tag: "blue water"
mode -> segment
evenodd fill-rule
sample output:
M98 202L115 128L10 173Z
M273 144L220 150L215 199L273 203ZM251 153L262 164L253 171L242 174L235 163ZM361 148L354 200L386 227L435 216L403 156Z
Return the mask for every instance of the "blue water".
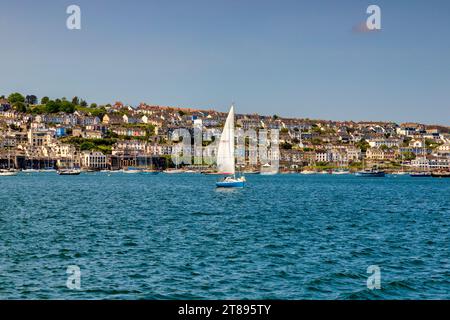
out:
M213 186L217 177L192 174L170 175L83 174L79 176L63 176L47 173L0 178L0 299L261 299L450 299L450 179L397 177L373 178L326 175L308 176L304 175L248 176L248 187L237 190L218 190ZM78 265L81 270L81 290L71 290L66 287L68 265ZM366 284L369 265L378 265L381 270L381 290L369 290Z

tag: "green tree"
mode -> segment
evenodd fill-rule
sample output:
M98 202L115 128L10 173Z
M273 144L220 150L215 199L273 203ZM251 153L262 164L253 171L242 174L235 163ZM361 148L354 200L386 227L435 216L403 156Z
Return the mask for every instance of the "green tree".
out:
M407 151L402 153L403 155L403 159L408 161L413 160L417 157L416 156L413 152L409 151Z
M365 140L364 139L360 140L360 141L356 143L356 147L360 149L361 149L362 152L366 152L369 147L370 149L370 146L368 142Z
M27 112L27 108L25 103L23 102L18 101L16 102L12 105L13 109L19 112L23 113Z
M32 105L33 105L37 104L38 100L36 96L34 95L27 95L26 98L26 103Z
M62 101L59 107L59 111L61 111L67 113L73 113L75 110L75 106L74 104L70 102L65 100L66 101Z
M88 104L85 100L81 100L80 102L80 106L83 107L87 107L88 105Z
M45 108L45 112L48 113L57 113L60 111L60 107L61 101L57 99L56 101L50 100L46 103Z
M46 104L50 101L49 97L45 96L41 99L41 104L45 105Z
M104 106L103 106L99 108L96 108L90 111L91 115L95 117L99 117L101 120L106 113L106 110Z
M24 103L25 101L25 100L24 96L19 93L15 92L17 93L11 93L13 94L9 95L8 100L11 105L17 102L21 102Z
M94 143L87 141L82 143L81 142L80 148L82 151L87 150L92 150L96 148L96 145Z
M81 104L80 103L79 99L76 95L74 98L73 96L72 103L72 104L77 105Z
M95 103L91 103L90 108L97 108L97 104Z

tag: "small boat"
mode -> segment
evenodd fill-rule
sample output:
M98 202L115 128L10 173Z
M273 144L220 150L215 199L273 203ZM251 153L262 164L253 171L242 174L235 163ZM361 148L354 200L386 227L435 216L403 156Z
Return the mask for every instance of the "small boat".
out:
M37 173L41 172L40 170L36 169L25 169L23 170L22 171L22 172L28 174L33 173Z
M224 174L228 176L221 180L216 182L216 188L244 188L246 180L244 176L238 177L238 179L235 175L235 159L234 136L234 106L232 105L228 114L220 139L217 154L217 163L218 173Z
M79 175L81 174L81 170L77 169L61 169L57 171L57 174L60 175Z
M385 172L377 169L367 169L365 170L356 172L355 175L355 176L362 177L385 177Z
M450 172L445 172L446 171L442 172L434 172L430 175L433 177L438 178L450 178Z
M272 168L272 166L268 163L267 163L263 165L260 172L260 175L274 175L278 174L278 171Z
M311 170L304 170L299 173L306 175L316 174L318 172Z
M128 167L128 168L122 170L122 173L129 174L139 174L143 172L143 170L136 168L132 167Z
M180 169L167 169L169 170L164 170L163 173L168 174L180 174L185 172L184 170Z
M340 170L336 170L332 171L332 174L337 175L350 174L350 171L349 170L339 169Z
M0 170L0 176L15 176L19 173L17 172L19 171L11 169L9 170Z
M201 174L208 175L223 175L223 174L216 171L202 171Z
M149 170L145 169L147 170L142 170L142 173L148 175L154 175L159 174L159 171L155 170L147 169Z
M10 148L8 148L8 165L7 169L0 169L0 176L16 176L18 173L19 172L15 169L11 167L11 159Z
M260 174L260 171L243 171L243 174L247 175L251 175Z
M189 174L196 174L200 172L196 170L187 170L185 171L184 172L184 173Z
M393 172L390 174L395 175L407 175L410 173L403 171L395 171L397 172Z
M410 172L410 177L420 178L423 177L430 177L433 175L429 172L412 172L411 174Z

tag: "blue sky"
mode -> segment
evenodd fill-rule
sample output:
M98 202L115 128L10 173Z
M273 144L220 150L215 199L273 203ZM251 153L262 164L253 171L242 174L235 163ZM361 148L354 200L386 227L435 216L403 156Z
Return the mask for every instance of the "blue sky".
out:
M0 0L0 30L1 48L0 71L0 95L15 91L40 96L63 97L81 96L90 102L107 103L119 100L136 106L139 102L190 107L204 107L225 110L235 100L238 113L256 113L338 120L373 120L414 121L450 125L450 2L443 0L423 1L333 0L303 1L228 0L138 1L75 0L65 1ZM367 20L366 8L371 4L380 5L382 12L382 32L354 32L354 27ZM66 28L66 8L71 4L80 5L82 14L82 29L74 32Z

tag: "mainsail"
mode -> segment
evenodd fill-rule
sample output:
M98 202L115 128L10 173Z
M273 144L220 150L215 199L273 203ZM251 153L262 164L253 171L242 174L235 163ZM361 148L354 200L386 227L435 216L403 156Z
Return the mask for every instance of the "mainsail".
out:
M224 174L234 175L235 173L234 143L234 106L232 105L228 114L223 131L221 135L217 155L217 164L218 172Z

